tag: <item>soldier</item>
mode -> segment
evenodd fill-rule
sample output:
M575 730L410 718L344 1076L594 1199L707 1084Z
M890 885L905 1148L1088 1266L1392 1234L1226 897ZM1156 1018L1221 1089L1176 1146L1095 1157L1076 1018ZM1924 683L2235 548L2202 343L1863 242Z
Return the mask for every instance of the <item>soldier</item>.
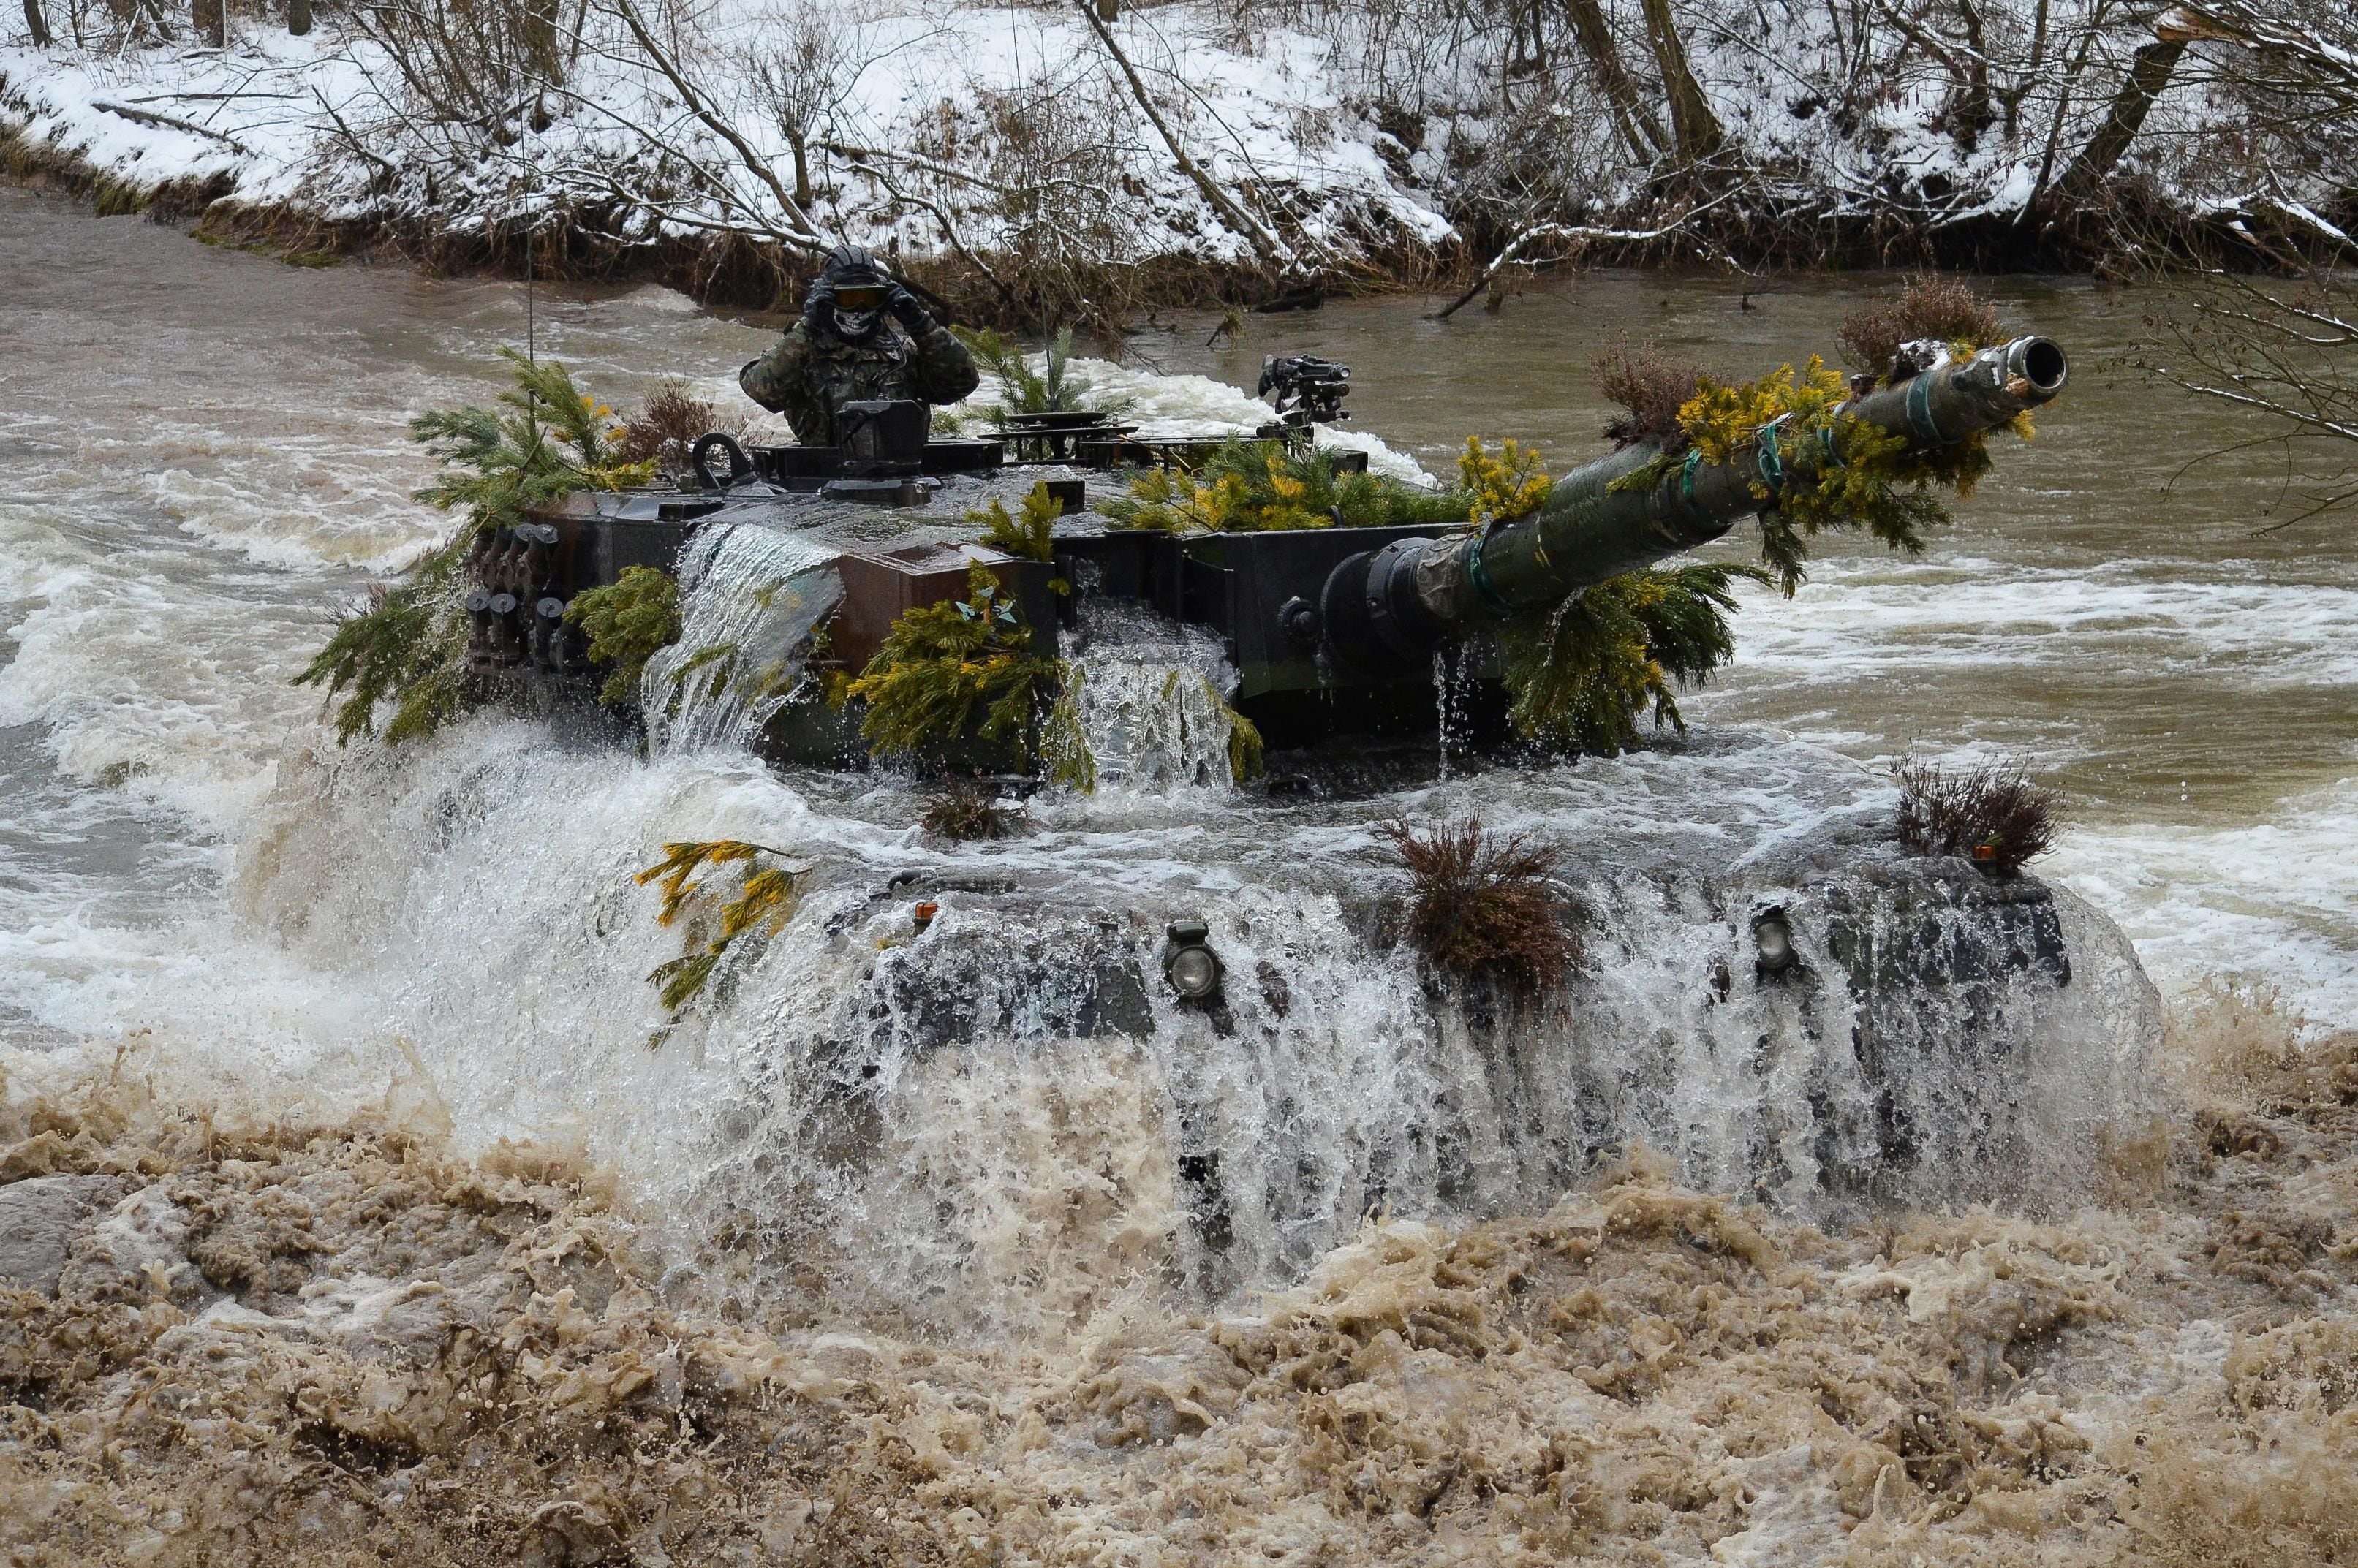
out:
M953 403L974 392L979 378L967 349L862 247L838 246L810 289L802 318L768 353L742 367L739 382L746 395L767 410L784 413L799 442L830 446L837 440L836 412L846 401L914 399L935 405ZM904 341L885 323L888 315L910 335Z

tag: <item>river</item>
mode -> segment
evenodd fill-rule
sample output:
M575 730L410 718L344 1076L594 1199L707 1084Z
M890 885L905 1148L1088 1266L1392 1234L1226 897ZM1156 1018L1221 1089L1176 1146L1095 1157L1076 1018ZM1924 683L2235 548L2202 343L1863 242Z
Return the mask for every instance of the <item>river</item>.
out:
M0 445L14 481L0 501L0 784L14 805L0 829L0 1025L26 1039L123 1034L211 994L238 1013L332 1011L350 1002L298 966L267 984L222 978L211 942L236 846L318 711L315 695L288 686L341 603L415 557L442 521L407 498L429 470L402 431L409 413L495 391L494 351L521 338L526 300L508 283L430 281L399 270L294 268L14 189L0 198ZM2184 466L2246 428L2145 383L2123 363L2151 297L2082 280L1997 279L2003 313L2068 345L2073 384L1920 559L1829 537L1797 598L1746 591L1734 670L1684 707L1697 727L1764 722L1876 764L1904 755L2017 759L2069 794L2073 827L2047 866L2120 920L2167 988L2245 974L2322 1021L2358 1019L2358 568L2348 533L2331 521L2262 534L2274 471L2266 450ZM1235 417L1243 400L1193 375L1250 386L1264 351L1317 351L1355 367L1354 423L1443 473L1466 434L1520 437L1562 466L1593 453L1606 411L1587 365L1617 338L1641 335L1738 376L1827 347L1847 303L1879 280L1790 279L1748 294L1731 280L1602 275L1553 279L1488 315L1430 321L1421 302L1381 300L1248 319L1241 336L1206 349L1207 317L1141 336L1128 375L1152 412ZM539 344L617 403L678 372L719 397L766 334L650 289L540 291ZM241 948L248 968L285 956Z
M1601 928L1617 967L1560 1033L1651 1110L1641 1148L1552 1171L1487 1108L1492 1054L1425 1009L1412 965L1370 951L1326 891L1368 874L1373 815L1464 808L1564 841L1596 899L1647 854L1758 858L1783 838L1859 844L1888 816L1867 769L1900 756L2017 758L2070 795L2071 830L2042 871L2114 915L2169 994L2241 976L2331 1028L2358 1022L2358 551L2334 524L2265 535L2266 457L2176 470L2234 429L2141 383L2120 362L2149 298L2077 281L1997 280L2001 308L2071 350L2074 384L1917 561L1827 539L1800 595L1745 594L1735 668L1688 702L1689 741L1617 761L1476 773L1376 801L1272 803L1191 787L1040 798L1025 838L948 850L922 842L903 783L770 771L723 741L624 750L526 718L480 714L406 756L327 740L317 692L289 685L342 610L438 535L406 416L503 389L495 353L525 332L615 404L680 371L715 397L769 335L657 288L537 290L354 265L309 271L0 188L0 1148L102 1184L114 1216L81 1241L59 1300L0 1292L5 1327L54 1357L0 1441L0 1542L39 1563L328 1561L363 1543L419 1561L1050 1563L1668 1562L2180 1561L2345 1561L2353 1519L2347 1410L2348 1044L2310 1076L2259 1009L2215 1006L2185 1038L2229 1069L2165 1140L2141 1131L2147 1084L2098 1084L2132 987L2105 989L2088 946L2027 1082L1929 1086L2026 1129L2008 1186L1931 1158L1902 1214L1817 1211L1803 1172L1748 1180L1810 1141L1757 1137L1825 1087L1801 1069L1849 1047L1758 985L1721 1008L1702 979L1733 928L1634 871ZM1731 285L1609 275L1566 277L1444 325L1401 299L1253 319L1227 345L1191 318L1091 373L1158 420L1238 420L1263 351L1315 350L1354 365L1357 426L1437 473L1469 433L1536 440L1560 468L1595 449L1590 359L1626 330L1744 376L1822 346L1870 278ZM629 879L666 838L727 835L785 844L820 868L807 907L737 991L672 1028L640 976L679 947ZM1072 976L1027 963L1107 939L1109 893L1137 907L1213 906L1249 1023L1233 1040L1157 995L1152 1037L1055 1040ZM943 924L996 953L952 1000L1012 1020L1012 1048L925 1017L899 871L1043 887L1036 930L945 895ZM871 994L949 1044L847 1061L828 1007ZM1217 1246L1189 1194L1212 1150L1234 1204ZM219 1132L219 1127L319 1118L329 1135ZM827 1107L861 1095L869 1123L832 1129Z

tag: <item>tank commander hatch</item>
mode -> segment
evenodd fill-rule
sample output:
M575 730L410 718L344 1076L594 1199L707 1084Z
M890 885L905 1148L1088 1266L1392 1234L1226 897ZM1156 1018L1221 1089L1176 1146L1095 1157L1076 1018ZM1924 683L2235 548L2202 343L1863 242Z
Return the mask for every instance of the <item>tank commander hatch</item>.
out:
M833 251L809 291L802 317L767 353L741 369L741 389L763 408L784 415L800 443L830 446L838 440L836 413L844 403L867 400L915 400L936 406L957 402L973 392L980 380L966 346L931 318L921 303L864 248L845 244ZM905 340L889 326L887 317L909 334Z

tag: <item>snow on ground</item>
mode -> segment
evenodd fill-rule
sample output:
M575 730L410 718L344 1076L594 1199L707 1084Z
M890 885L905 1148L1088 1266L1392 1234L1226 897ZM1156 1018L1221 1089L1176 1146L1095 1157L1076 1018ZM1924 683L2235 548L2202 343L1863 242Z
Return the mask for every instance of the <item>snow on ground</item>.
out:
M907 254L971 253L1119 267L1170 255L1218 265L1288 250L1316 271L1385 261L1456 234L1452 219L1659 222L1657 164L1633 157L1565 38L1534 76L1506 70L1504 24L1422 0L1271 10L1194 1L1123 10L1110 28L1163 122L1141 114L1130 80L1077 9L892 0L828 6L812 0L587 0L558 83L513 71L505 81L420 86L386 49L332 16L308 39L242 18L228 49L0 46L0 122L135 183L227 174L244 202L291 203L325 218L412 221L459 232L552 205L600 210L633 242L734 229L784 238L797 176L788 124L800 127L812 228ZM2131 16L2073 24L2070 50L2097 65L2068 81L2026 60L2035 5L2008 0L1985 8L1993 59L2017 79L2014 115L1974 133L1957 129L1957 83L1902 38L1874 41L1872 59L1818 18L1693 0L1680 11L1695 74L1725 132L1747 203L1819 221L1875 214L1923 230L2019 210L2096 129L2133 50L2152 35ZM2196 212L2233 212L2253 203L2324 233L2338 186L2330 168L2286 167L2264 125L2190 55L2120 168ZM1606 0L1623 49L1642 64L1647 32L1629 3ZM1251 217L1217 211L1173 151L1165 134ZM676 70L659 70L632 29L642 17Z
M615 171L644 192L679 186L656 145L689 152L730 194L672 200L636 237L692 233L714 222L783 222L777 199L708 125L686 116L674 90L600 26L614 19L593 8L566 89L524 99L511 150L423 121L385 48L367 38L243 26L227 50L0 48L0 123L139 186L227 174L243 203L291 203L330 219L437 212L450 230L579 194ZM1100 205L1134 224L1130 259L1174 254L1213 262L1250 260L1252 249L1206 202L1130 101L1091 31L1069 15L942 5L872 16L827 35L834 66L809 137L817 227L879 246L940 251L944 230L924 201L954 212L968 241L994 248L1022 241L1037 212L1005 211L1010 156L1034 159L1044 188L1081 182L1085 155L1110 153ZM1128 16L1115 28L1195 161L1228 188L1249 181L1282 200L1306 245L1347 244L1355 224L1436 243L1452 227L1423 198L1397 186L1376 146L1381 134L1338 97L1329 40L1280 30L1236 46L1217 40L1211 14L1179 8ZM802 23L763 0L724 0L683 43L679 60L731 131L791 185L793 156L752 63L790 53ZM1041 122L1049 145L1009 149L1009 105ZM899 161L857 160L844 148L879 149ZM536 107L551 123L532 134L522 117Z

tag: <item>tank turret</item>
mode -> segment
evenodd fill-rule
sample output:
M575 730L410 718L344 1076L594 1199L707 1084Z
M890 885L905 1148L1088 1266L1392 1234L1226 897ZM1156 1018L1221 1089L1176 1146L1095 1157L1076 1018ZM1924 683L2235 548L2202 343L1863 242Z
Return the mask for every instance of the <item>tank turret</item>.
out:
M478 548L471 648L474 667L595 678L568 606L634 564L694 575L688 542L751 530L792 534L825 585L795 597L798 635L809 633L814 594L836 606L813 657L838 693L900 614L965 598L969 560L988 568L1046 657L1109 602L1217 635L1236 682L1223 696L1274 750L1292 750L1336 735L1432 736L1442 721L1434 655L1455 647L1449 728L1455 743L1507 733L1501 635L1532 624L1587 589L1722 538L1741 517L1801 511L1826 474L1876 445L1933 467L1974 438L2057 396L2069 375L2064 351L2046 338L2026 337L1959 358L1929 341L1884 386L1813 369L1806 412L1751 426L1742 415L1680 454L1643 440L1558 477L1536 509L1475 527L1443 504L1437 520L1379 526L1322 525L1247 529L1144 527L1104 509L1153 467L1185 472L1213 459L1218 441L1154 438L1105 415L1055 415L973 439L931 439L919 405L861 405L837 447L741 447L719 434L695 443L693 478L677 492L576 492ZM1336 416L1349 372L1333 362L1299 357L1271 362L1270 389L1287 409L1255 437L1307 451L1316 425ZM977 508L1017 504L1043 489L1062 514L1026 559L975 543ZM769 730L773 755L806 763L859 761L845 719L796 714L791 706ZM1366 466L1365 453L1337 450L1320 460L1338 474Z

